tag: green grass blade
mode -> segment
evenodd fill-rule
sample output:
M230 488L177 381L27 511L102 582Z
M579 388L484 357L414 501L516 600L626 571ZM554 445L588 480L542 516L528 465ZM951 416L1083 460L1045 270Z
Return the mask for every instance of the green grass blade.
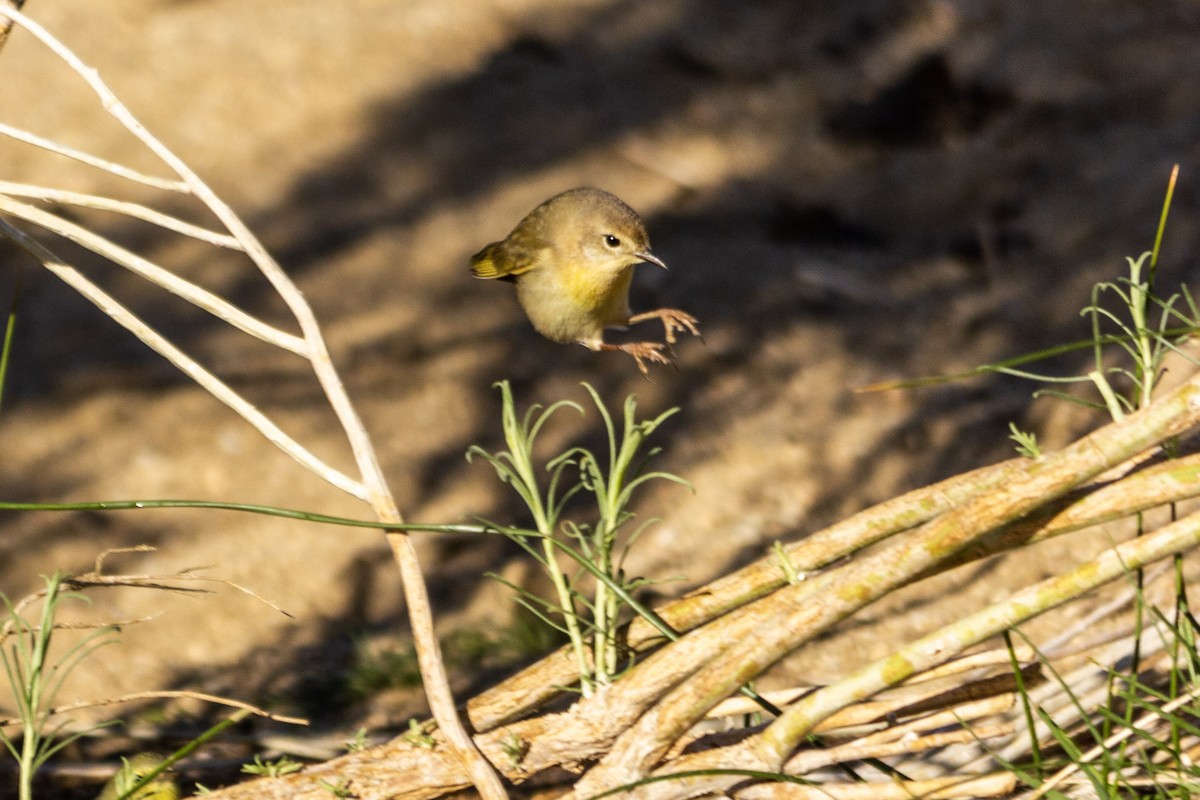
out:
M22 287L22 279L23 271L17 270L12 300L6 322L3 342L0 348L0 409L2 409L6 380L15 334L15 328Z
M1153 246L1151 252L1149 285L1153 287L1158 259L1171 204L1179 173L1179 165L1175 163L1170 174L1168 185L1162 208Z

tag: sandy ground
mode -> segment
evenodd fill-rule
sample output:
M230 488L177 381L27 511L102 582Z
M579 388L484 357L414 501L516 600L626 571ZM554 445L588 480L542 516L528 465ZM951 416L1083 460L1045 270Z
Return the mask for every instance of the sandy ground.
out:
M1114 278L1151 243L1171 164L1183 169L1158 275L1167 286L1194 281L1198 239L1200 11L1191 3L1091 3L1087 8L992 2L584 1L30 0L27 9L93 65L140 119L201 174L257 231L312 302L405 514L415 521L521 518L486 466L462 458L470 443L499 447L497 379L510 379L522 404L584 398L579 382L592 382L615 409L633 391L646 415L681 406L662 432L660 466L692 481L695 494L664 485L646 493L639 512L662 517L629 558L630 572L675 580L658 591L681 592L875 501L1011 454L1010 420L1056 447L1099 421L1090 413L1028 395L1033 385L993 378L916 391L861 395L852 390L875 381L958 370L1087 335L1078 314L1095 280ZM207 599L119 591L98 597L90 612L118 620L157 614L90 663L71 690L86 696L149 688L199 688L337 717L332 691L358 640L405 636L397 575L381 540L369 533L211 511L2 515L0 519L0 589L17 597L54 569L85 570L102 549L152 543L157 553L116 557L110 568L141 573L200 566L278 603L291 619L227 587ZM0 428L0 494L6 499L207 498L364 516L366 508L311 476L51 276L0 244L0 303L20 271L25 289ZM638 272L633 307L681 306L701 318L705 337L677 347L677 365L643 381L628 359L545 342L527 326L508 287L469 279L465 259L553 192L584 183L610 189L640 211L669 273ZM229 330L205 314L64 246L64 253L340 469L352 469L347 447L305 364ZM967 570L867 614L842 636L802 653L792 671L822 681L968 606L996 598L1095 546L1072 539L991 567ZM148 171L163 170L106 116L77 79L20 32L0 55L0 120ZM503 624L512 607L483 571L521 575L518 552L502 542L429 537L421 547L443 629ZM282 326L292 324L264 280L240 259L113 216L78 215L102 232ZM0 178L120 194L208 223L193 205L0 140ZM598 444L595 419L563 414L546 442ZM406 693L388 720L421 710L419 695ZM467 693L495 676L457 675L456 688Z

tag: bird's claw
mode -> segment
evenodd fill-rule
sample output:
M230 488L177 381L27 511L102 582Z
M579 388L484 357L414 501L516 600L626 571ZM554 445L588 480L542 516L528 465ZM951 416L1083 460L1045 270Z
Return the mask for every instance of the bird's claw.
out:
M698 320L693 316L682 311L671 309L666 309L661 317L665 331L665 338L667 343L674 344L676 340L676 332L688 332L696 336L701 336L698 327Z
M630 322L634 323L653 318L659 318L664 327L665 339L668 344L673 344L677 342L676 333L688 332L696 336L701 336L698 327L699 321L692 315L680 310L664 308L638 314L630 318Z
M648 378L649 372L646 362L662 364L672 364L671 360L665 352L666 344L654 342L637 342L635 343L612 344L606 343L602 345L602 349L624 352L634 359L642 375Z
M651 342L642 342L624 345L621 349L633 357L642 375L649 378L649 371L646 365L645 361L662 364L670 364L671 360L664 351L665 344Z

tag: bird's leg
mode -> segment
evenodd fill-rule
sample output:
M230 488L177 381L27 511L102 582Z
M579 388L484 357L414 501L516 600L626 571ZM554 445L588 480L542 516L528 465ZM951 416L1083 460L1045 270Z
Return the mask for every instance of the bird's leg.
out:
M634 358L641 373L645 376L649 375L648 369L643 359L647 360L653 363L670 364L669 358L662 352L665 348L664 344L652 342L645 342L614 344L602 342L594 346L589 345L592 349L624 352Z
M699 337L698 321L695 317L681 310L664 308L635 314L629 318L629 323L632 324L654 318L660 319L664 326L666 343L671 344L676 343L676 332L686 331Z

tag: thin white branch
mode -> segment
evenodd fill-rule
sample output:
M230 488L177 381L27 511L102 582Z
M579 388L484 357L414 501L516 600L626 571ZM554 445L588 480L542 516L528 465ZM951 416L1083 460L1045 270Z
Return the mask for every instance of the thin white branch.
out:
M331 360L314 313L297 288L237 215L180 159L144 128L92 69L40 25L19 11L1 11L34 35L86 81L100 99L105 109L180 176L190 191L218 217L291 309L309 346L309 356L315 374L345 432L361 474L367 500L381 521L400 523L402 519L368 435ZM434 629L429 596L412 538L401 531L389 531L387 539L400 570L425 691L434 718L467 769L473 784L485 800L504 800L508 796L494 768L477 749L458 716Z
M276 290L295 316L309 345L309 357L316 375L347 435L365 483L370 488L370 502L383 521L401 521L368 436L358 417L332 364L315 316L299 290L239 217L177 156L142 125L99 77L97 70L89 67L43 26L16 9L0 9L0 18L8 16L33 35L85 81L97 96L106 110L182 179L178 186L194 195L209 208L238 240L244 250Z
M308 346L304 339L271 326L254 317L220 297L166 270L88 229L35 206L15 200L0 194L0 212L25 220L66 238L100 255L199 307L239 329L266 342L304 357L309 358Z
M25 197L57 203L113 212L145 221L163 228L227 249L242 250L241 245L234 237L187 222L139 204L107 197L39 186L5 181L0 181L0 193L15 197Z
M123 178L156 188L188 194L189 190L185 183L151 176L70 147L36 135L4 123L0 121L0 134L109 172ZM3 9L1 18L14 9Z
M31 222L81 245L172 293L254 337L301 356L308 357L308 346L304 339L265 323L209 291L168 271L135 253L83 227L35 206L0 195L0 212Z
M84 276L34 239L1 218L0 231L40 261L48 269L142 341L180 369L215 397L243 417L270 441L305 467L333 485L361 499L368 497L366 487L328 465L285 433L266 416L227 385Z

